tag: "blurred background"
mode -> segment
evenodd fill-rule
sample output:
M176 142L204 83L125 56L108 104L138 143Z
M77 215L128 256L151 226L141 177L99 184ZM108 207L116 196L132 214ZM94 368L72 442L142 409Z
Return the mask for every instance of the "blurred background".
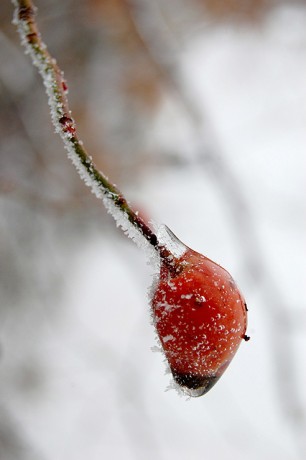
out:
M304 193L305 189L306 105L306 2L293 0L70 0L37 1L39 25L45 42L65 73L68 84L70 103L80 136L97 164L148 219L167 224L184 243L218 262L232 273L245 295L249 308L249 342L242 344L233 362L216 387L203 398L188 400L167 388L171 380L161 355L150 350L157 344L151 320L148 296L152 272L143 253L119 231L101 204L79 179L51 125L46 96L39 76L21 47L15 28L11 23L13 9L10 1L1 2L0 61L0 460L133 459L292 460L305 459L306 354Z

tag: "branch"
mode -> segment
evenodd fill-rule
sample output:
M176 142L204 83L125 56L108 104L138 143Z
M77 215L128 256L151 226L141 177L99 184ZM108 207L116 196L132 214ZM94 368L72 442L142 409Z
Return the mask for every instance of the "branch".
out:
M114 218L118 226L140 246L150 246L154 248L162 258L171 259L171 253L164 245L159 243L156 235L138 214L129 204L118 188L108 180L106 176L96 168L91 158L86 151L77 133L75 121L72 117L67 98L68 88L63 73L43 42L35 18L36 8L31 0L12 0L15 7L14 23L18 28L22 43L31 58L33 63L38 69L43 81L48 97L52 121L56 131L61 137L70 158L87 186L91 187L92 191L97 197L102 199L106 208Z

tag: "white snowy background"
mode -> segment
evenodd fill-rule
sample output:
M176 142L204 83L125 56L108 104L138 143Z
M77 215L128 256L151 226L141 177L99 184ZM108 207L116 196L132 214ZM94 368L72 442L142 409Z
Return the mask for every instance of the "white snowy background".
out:
M243 291L249 307L248 343L243 343L231 365L217 385L205 397L189 400L173 390L166 391L171 379L160 354L151 350L156 344L148 300L152 271L143 253L117 230L110 217L97 207L89 209L84 218L66 210L54 221L40 205L25 206L19 196L6 193L1 197L1 271L3 283L0 332L0 459L85 460L111 459L194 460L295 460L305 458L306 369L305 262L305 214L304 210L306 127L306 4L287 4L274 8L257 24L210 24L185 36L169 65L169 77L180 92L180 98L165 93L160 111L152 118L151 129L145 140L150 148L165 152L165 165L160 165L160 158L121 187L132 202L156 222L166 223L185 244L215 260L231 272ZM5 56L10 45L10 67L0 71L2 78L18 92L22 81L30 81L35 73L17 43L9 45L1 32L1 53ZM87 104L99 123L99 107L108 102L100 82L104 70L103 59L93 55L92 71L87 76ZM70 184L68 174L75 175L72 165L60 178L62 165L68 163L59 140L57 163L51 167L59 173L60 183L50 192L55 197ZM53 137L46 110L45 119L35 120L38 143L43 150L45 124ZM13 153L21 144L16 137L2 147L2 156ZM41 87L40 94L31 104L47 104ZM27 185L35 180L27 170ZM77 76L71 92L79 90ZM43 191L47 170L39 185ZM158 57L161 48L151 50ZM84 187L81 192L88 196L90 192ZM28 145L22 145L25 157ZM13 173L18 177L18 164Z

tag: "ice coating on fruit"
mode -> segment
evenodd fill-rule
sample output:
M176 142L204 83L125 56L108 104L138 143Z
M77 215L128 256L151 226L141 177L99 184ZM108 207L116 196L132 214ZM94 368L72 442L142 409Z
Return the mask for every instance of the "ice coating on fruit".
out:
M178 258L182 256L186 251L188 248L182 241L178 239L174 233L166 226L166 225L162 224L158 227L157 234L157 238L160 244L161 244L167 249L168 249L171 254L174 258Z
M152 301L153 315L156 329L175 381L189 396L200 396L206 393L219 379L232 359L245 335L247 323L246 305L243 297L229 273L220 266L204 256L188 248L185 252L172 266L161 260L160 278Z

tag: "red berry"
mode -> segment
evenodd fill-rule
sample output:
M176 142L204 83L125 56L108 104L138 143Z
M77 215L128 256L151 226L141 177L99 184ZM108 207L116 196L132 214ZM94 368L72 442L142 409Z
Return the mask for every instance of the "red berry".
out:
M161 262L160 279L152 301L153 315L156 329L175 381L191 396L200 396L206 393L219 379L231 361L245 335L247 324L247 317L245 300L228 272L220 266L204 256L188 248L181 257L173 260L172 267L165 257Z

